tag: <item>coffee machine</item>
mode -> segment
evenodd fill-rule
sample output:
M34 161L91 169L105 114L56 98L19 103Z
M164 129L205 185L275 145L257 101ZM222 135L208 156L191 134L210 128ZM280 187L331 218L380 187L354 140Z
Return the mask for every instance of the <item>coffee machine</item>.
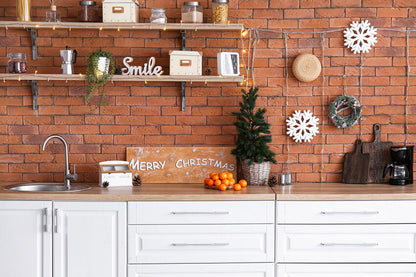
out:
M68 46L67 45L65 50L60 50L61 62L62 62L61 69L61 73L64 74L73 74L74 72L74 68L73 66L76 62L77 55L77 51L75 50L70 50Z
M384 169L383 176L384 178L390 170L390 177L389 184L394 185L405 185L413 183L413 146L395 146L391 147L390 154L391 152L392 163L387 164Z

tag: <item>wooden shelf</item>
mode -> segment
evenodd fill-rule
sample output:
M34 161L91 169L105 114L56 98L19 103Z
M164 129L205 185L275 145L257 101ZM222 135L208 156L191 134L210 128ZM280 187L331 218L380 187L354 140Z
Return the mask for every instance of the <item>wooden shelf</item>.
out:
M7 21L0 21L0 27L8 28L39 29L97 29L102 30L107 29L120 30L124 29L133 30L190 30L204 30L233 31L244 30L243 24L223 24L201 23L125 23L110 23L98 22L94 23L88 22L33 22Z
M135 81L144 82L202 82L206 83L211 82L244 82L244 76L208 76L174 75L146 76L113 75L112 81L126 81L131 82ZM62 74L0 74L0 81L85 81L85 75L77 74L68 75Z

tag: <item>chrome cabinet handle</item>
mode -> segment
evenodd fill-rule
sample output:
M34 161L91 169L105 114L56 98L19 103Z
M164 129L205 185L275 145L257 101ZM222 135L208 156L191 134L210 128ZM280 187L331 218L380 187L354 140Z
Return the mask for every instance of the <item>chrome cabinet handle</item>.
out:
M380 245L377 243L320 243L321 246L349 246L366 247L372 247Z
M228 243L171 243L172 246L227 246L230 244Z
M320 213L325 215L340 214L363 214L367 215L374 214L379 214L379 211L321 211Z
M227 211L221 211L203 212L180 212L172 211L171 214L174 215L225 215L230 213Z
M43 230L44 232L48 232L48 208L44 208L42 211L42 216L43 226Z
M54 214L55 212L55 221L54 219L55 224L54 229L55 229L55 233L58 233L59 232L58 225L59 225L58 222L59 213L58 209L55 209Z

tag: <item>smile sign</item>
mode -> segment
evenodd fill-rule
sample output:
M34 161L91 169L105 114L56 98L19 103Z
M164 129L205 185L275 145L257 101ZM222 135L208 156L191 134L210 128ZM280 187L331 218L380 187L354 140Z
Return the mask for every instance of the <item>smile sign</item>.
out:
M216 172L229 171L235 175L236 171L236 163L235 156L231 155L232 147L127 147L127 159L134 174L137 173L141 176L143 183L199 183L203 182L204 178L207 178L210 172Z

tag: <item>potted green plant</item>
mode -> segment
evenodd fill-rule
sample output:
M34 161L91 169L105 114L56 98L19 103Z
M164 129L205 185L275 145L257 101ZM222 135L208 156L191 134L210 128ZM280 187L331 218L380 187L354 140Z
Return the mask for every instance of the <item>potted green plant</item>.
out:
M258 108L256 111L256 101L258 97L258 87L252 87L247 91L242 89L243 96L242 94L243 101L239 103L240 111L231 113L236 116L237 120L234 124L236 127L238 134L236 143L236 147L231 153L236 156L238 162L241 166L241 174L243 178L247 180L248 184L253 185L264 185L267 183L270 172L271 163L276 163L276 160L274 159L275 153L271 151L268 145L272 140L270 133L270 124L266 122L265 118L266 108Z
M91 110L96 110L99 106L103 106L105 111L106 104L106 100L105 95L107 82L111 80L114 74L115 70L115 65L113 57L109 52L99 49L89 54L87 61L86 79L88 83L87 90L87 95L86 100ZM96 93L100 96L100 100L99 104L92 108L91 99Z

